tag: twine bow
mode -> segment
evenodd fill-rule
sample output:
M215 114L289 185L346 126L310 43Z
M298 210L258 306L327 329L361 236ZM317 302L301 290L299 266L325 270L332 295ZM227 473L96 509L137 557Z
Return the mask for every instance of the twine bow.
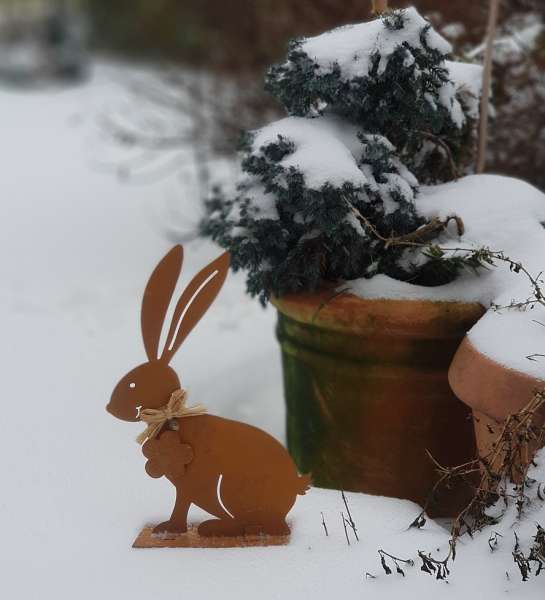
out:
M168 402L165 406L155 409L147 408L140 411L139 419L147 424L147 428L135 440L140 444L142 444L148 439L155 437L166 422L171 419L202 415L206 413L206 408L200 405L186 407L187 392L183 389L178 389L172 393Z

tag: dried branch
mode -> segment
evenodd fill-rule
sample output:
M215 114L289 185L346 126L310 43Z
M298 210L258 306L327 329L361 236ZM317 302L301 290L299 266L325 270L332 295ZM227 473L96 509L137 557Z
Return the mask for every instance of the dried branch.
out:
M345 536L347 543L348 546L352 545L350 543L350 542L347 530L347 521L345 517L343 512L340 512L343 525Z
M488 544L490 548L491 552L493 552L497 549L498 545L498 538L502 538L503 537L500 533L496 532L492 532L488 540Z
M426 554L422 551L418 551L418 555L422 563L421 570L431 575L435 575L436 579L445 581L450 573L448 566L448 562L450 555L444 560L439 560L432 558L430 553Z
M348 516L348 520L347 521L352 530L357 541L359 541L359 538L357 533L357 529L350 510L348 504L344 491L341 491L342 498L347 511Z
M324 516L323 512L321 512L322 524L323 528L325 532L326 537L328 537L328 531Z
M485 247L477 248L465 248L461 247L449 248L430 243L434 238L447 229L451 220L456 223L458 236L462 236L465 231L463 220L458 215L451 215L443 219L435 217L427 223L416 230L405 235L385 237L377 229L349 200L345 199L348 207L352 213L365 228L374 236L385 244L385 248L392 246L403 246L427 249L428 256L435 258L443 258L446 253L456 254L464 253L467 266L479 266L494 265L496 261L506 263L511 271L517 274L522 273L528 278L532 289L532 296L523 301L513 302L505 307L492 303L491 307L495 310L516 308L522 310L535 307L538 303L545 307L545 284L542 271L534 277L522 263L511 258L502 251L496 251Z
M445 141L431 133L423 130L418 130L418 134L419 133L431 141L436 145L443 149L447 158L453 177L455 180L459 179L461 175L459 170L454 159L451 149Z
M474 492L472 498L454 520L451 527L450 548L447 557L442 561L435 561L427 556L439 570L456 557L456 544L461 535L465 533L471 536L488 525L497 523L501 517L491 517L486 510L500 499L503 499L506 509L510 500L514 501L520 519L529 501L528 490L535 482L528 477L528 471L533 462L528 447L541 447L545 442L545 426L536 426L536 415L542 412L545 405L545 391L537 391L526 407L506 419L487 456L478 458L455 467L444 467L430 456L441 476L429 496L422 512L412 523L411 527L420 527L425 523L424 514L434 499L438 490L462 483L471 486ZM497 544L498 534L488 540L492 551ZM475 475L479 477L477 485L473 484ZM424 566L433 571L427 561ZM442 570L440 578L449 571ZM538 497L541 490L538 485Z
M435 217L425 224L414 231L400 236L392 236L387 237L383 236L371 222L347 199L345 199L347 205L351 212L361 224L371 232L376 238L385 243L385 249L394 246L407 246L426 247L430 241L446 230L451 220L456 223L458 235L461 236L465 231L463 220L456 215L451 215L443 219Z
M545 354L533 353L535 354L527 355L525 358L536 363L538 358L545 358Z
M387 563L387 558L392 561L395 567L396 572L404 577L405 577L405 573L401 567L400 563L411 567L414 566L414 561L411 559L402 559L398 557L392 555L381 549L378 550L382 567L386 574L388 575L392 574L392 569Z
M505 306L501 306L494 304L491 305L495 310L510 309L515 308L521 310L532 308L536 305L539 304L545 307L545 291L542 286L545 284L545 282L542 278L543 272L540 272L537 276L533 276L519 261L516 261L507 256L502 252L495 252L489 251L489 254L492 259L504 262L508 264L511 271L515 273L523 273L530 281L532 289L532 296L524 301L514 302Z
M536 567L535 576L537 576L543 571L545 571L545 529L536 523L537 532L533 539L533 543L527 556L521 551L518 535L514 531L515 543L512 554L515 563L518 567L523 581L527 581L532 571L532 563Z

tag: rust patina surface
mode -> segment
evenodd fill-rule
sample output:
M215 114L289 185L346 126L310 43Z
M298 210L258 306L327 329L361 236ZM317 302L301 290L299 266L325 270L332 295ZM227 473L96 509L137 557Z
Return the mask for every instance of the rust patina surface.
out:
M363 300L351 294L343 294L331 299L331 291L318 294L299 295L273 300L279 312L278 335L282 350L287 416L288 447L301 472L312 472L315 485L326 487L404 498L423 504L437 478L428 450L443 465L457 465L475 457L475 439L470 409L456 398L449 386L447 374L450 363L465 334L485 311L480 305L451 302L384 300ZM442 495L430 512L438 517L452 515L463 501L463 489Z

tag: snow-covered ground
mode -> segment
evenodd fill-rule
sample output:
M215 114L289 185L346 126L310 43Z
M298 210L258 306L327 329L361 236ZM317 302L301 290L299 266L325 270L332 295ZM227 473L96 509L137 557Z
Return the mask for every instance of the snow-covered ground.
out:
M0 90L0 235L2 406L0 514L3 539L0 551L1 596L7 600L129 598L253 598L456 598L475 599L484 597L543 598L544 574L523 584L512 560L512 516L494 529L504 534L497 551L491 555L487 532L461 542L448 585L412 568L405 569L406 577L383 574L377 552L379 547L401 558L415 558L419 549L441 557L447 554L448 532L430 520L422 530L406 530L420 509L410 502L352 494L348 498L361 540L347 545L341 522L342 500L338 492L311 490L289 515L294 532L289 547L225 550L132 550L130 544L144 523L165 519L174 497L169 482L148 478L143 471L144 460L134 438L142 427L114 420L103 410L114 384L129 368L145 359L139 331L139 298L150 270L176 239L176 232L193 227L198 217L198 186L191 163L152 186L120 181L106 167L116 152L97 132L96 123L101 112L127 103L118 84L122 70L100 65L90 83L77 89L22 93ZM244 295L243 277L231 275L212 310L193 332L172 362L194 402L204 403L211 412L247 421L283 438L283 404L279 353L274 336L275 314ZM186 244L185 281L220 251L208 242L199 239ZM529 516L520 538L527 542L535 520L545 525L545 510ZM322 526L322 511L329 530L327 538Z

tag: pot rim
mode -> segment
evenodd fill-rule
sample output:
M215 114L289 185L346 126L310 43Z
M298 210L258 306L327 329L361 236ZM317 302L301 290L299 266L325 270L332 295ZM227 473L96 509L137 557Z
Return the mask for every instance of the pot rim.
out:
M475 411L482 413L498 422L502 421L512 414L516 414L530 402L534 393L541 388L545 390L545 379L540 379L519 371L512 369L497 362L479 351L466 336L461 344L456 353L449 369L449 383L456 396Z
M354 334L367 334L372 330L389 335L424 337L432 337L448 335L460 335L460 331L467 332L486 311L482 304L457 301L397 299L363 299L349 292L338 293L332 289L323 289L313 293L290 294L280 298L272 297L271 302L280 313L300 323L325 329Z

